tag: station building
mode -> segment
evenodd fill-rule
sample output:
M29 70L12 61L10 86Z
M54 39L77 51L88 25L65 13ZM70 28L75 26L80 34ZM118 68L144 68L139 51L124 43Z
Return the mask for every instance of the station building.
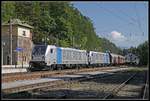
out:
M33 27L25 23L24 23L18 19L12 19L10 25L10 21L3 23L2 22L1 39L1 46L2 46L1 48L2 52L1 56L2 61L2 65L18 65L25 64L29 65L28 64L31 59L31 53L33 44L32 39L32 31ZM12 64L11 63L11 34L12 32ZM22 49L21 51L17 51L17 49Z

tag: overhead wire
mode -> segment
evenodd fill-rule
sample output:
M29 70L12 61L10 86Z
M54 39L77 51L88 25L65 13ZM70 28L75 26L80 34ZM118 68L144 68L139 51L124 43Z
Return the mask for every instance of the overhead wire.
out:
M121 12L119 13L121 13L128 17L128 19L129 17L131 21L132 19L132 21L137 23L138 24L139 24L140 27L142 25L137 22L139 21L138 20L130 16L122 10L118 9L117 10ZM129 33L131 39L132 36L132 35L133 34ZM130 30L130 32L131 32L131 31Z
M129 16L128 14L124 13L124 15L128 16L128 18L130 18L130 20L131 20L130 22L128 20L125 20L124 18L111 12L113 12L114 11L104 8L104 7L100 6L104 10L110 13L114 16L120 19L121 21L123 21L127 23L127 25L131 25L132 24L132 25L136 25L137 28L137 25L135 24L135 21L137 23L137 20L134 18ZM130 35L130 39L131 39L132 33L131 32L129 34ZM107 32L107 30L101 30L105 32ZM117 27L120 28L120 26ZM124 26L123 24L122 26ZM131 21L133 21L131 22ZM134 22L134 23L133 22Z
M110 29L112 29L114 26L113 24L111 28L103 29L103 30L99 30L99 32L110 32ZM124 26L126 25L120 25L119 26L117 25L118 28L120 29L120 28L125 28ZM131 25L131 23L128 23L127 25ZM115 27L117 27L115 26ZM131 36L131 35L130 36Z
M143 37L144 35L144 30L143 32L142 28L141 24L142 26L141 22L140 17L139 17L137 9L136 4L134 4L135 11L137 19L137 21L139 28L142 33Z
M129 24L135 25L133 22L130 22L122 17L118 15L116 15L116 14L112 13L114 11L104 8L104 7L100 6L104 10L110 13L114 16L120 19L121 21L124 21L125 23L127 23L128 26ZM120 28L120 25L117 27ZM121 27L125 25L121 25ZM106 31L106 30L103 30L103 31ZM132 20L133 20L133 17ZM135 19L134 19L135 22ZM113 25L113 26L115 26ZM128 23L127 22L128 22Z
M137 19L136 19L131 16L130 16L122 10L121 9L117 9L118 11L127 17L134 22L137 22Z
M105 8L101 6L99 7L113 15L114 16L118 18L122 21L124 21L124 22L129 24L129 23L133 25L136 25L132 22L130 22L122 17L116 14L112 13L113 11Z

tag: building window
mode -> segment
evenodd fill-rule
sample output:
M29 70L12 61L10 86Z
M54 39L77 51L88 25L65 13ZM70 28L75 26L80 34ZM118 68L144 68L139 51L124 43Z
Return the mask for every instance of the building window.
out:
M53 49L51 49L50 52L53 53Z
M23 36L26 36L26 32L24 30L23 32Z

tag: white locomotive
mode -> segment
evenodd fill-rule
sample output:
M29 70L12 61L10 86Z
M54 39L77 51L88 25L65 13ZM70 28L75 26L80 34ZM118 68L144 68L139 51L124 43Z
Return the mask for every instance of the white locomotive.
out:
M72 68L79 67L100 66L108 65L112 64L112 60L113 60L113 64L117 63L114 60L114 55L113 55L111 56L112 55L108 52L105 53L101 52L90 51L75 49L71 48L57 47L53 45L35 45L32 51L32 58L29 64L29 68L28 69L29 71L40 70L51 70L55 69ZM117 56L116 58L124 60L124 57L119 55L115 55L115 56ZM119 60L118 62L120 62Z

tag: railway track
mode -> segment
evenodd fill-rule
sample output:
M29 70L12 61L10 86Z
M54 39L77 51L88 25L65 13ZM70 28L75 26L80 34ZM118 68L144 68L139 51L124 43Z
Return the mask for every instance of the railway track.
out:
M77 88L80 89L81 86L84 87L83 92L89 92L88 90L96 89L99 90L103 90L102 92L100 91L97 92L97 96L96 98L104 99L104 96L107 100L109 98L113 99L114 96L123 88L135 77L137 73L133 75L133 73L128 73L128 71L122 71L124 72L119 71L121 72L107 74L103 75L101 75L87 76L83 78L79 78L74 80L70 79L71 80L66 80L58 81L51 83L50 82L38 84L30 85L29 88L25 88L25 90L21 87L19 88L18 86L18 89L25 91L29 91L34 89L35 90L39 90L40 92L45 92L50 90L54 92L56 94L55 92L57 92L55 89L58 89L59 94L60 93L62 93L63 94L58 97L60 98L64 98L62 97L68 98L72 98L73 96L69 96L74 94L70 91L75 91L70 89L75 89L71 87L73 86L71 85L78 84L79 84ZM97 82L97 84L95 84L91 83L89 86L89 88L85 88L89 85L88 84L87 82L91 82L92 81ZM67 86L66 90L67 89L68 89L66 92L65 90L59 91L63 88L64 90L63 86ZM45 97L42 96L45 96L46 92L44 95L39 95L38 97L40 98L40 96L43 98ZM49 96L50 94L48 91L48 96L46 98L52 98ZM83 94L81 90L81 94L78 95L81 95ZM11 89L8 89L8 93L10 90ZM99 78L101 80L99 81L98 80ZM93 93L90 94L90 95L91 96ZM100 84L98 84L99 82L100 82ZM76 97L76 96L73 97L77 98ZM120 79L117 78L119 77ZM47 78L46 76L45 78ZM44 93L40 93L42 94ZM95 87L92 87L93 86Z
M112 78L113 75L115 79L115 75L117 74L113 73L115 74L111 73L113 74L110 73L110 74L99 75L91 77L83 78L75 80L69 80L64 84L68 86L64 89L68 90L66 89L70 90L69 89L71 90L71 85L75 84L79 84L78 86L80 89L79 85L83 85L83 87L86 87L87 83L86 81L94 80L98 79L111 78ZM59 98L67 97L65 98L71 98L73 97L69 95L73 95L71 92L67 91L63 91L62 93L64 94ZM51 89L51 90L54 89L58 89L61 90L59 89L63 88L64 85L62 85L56 88L51 88L53 89L50 88L43 88L46 90ZM89 88L85 88L84 90L89 90L87 89L91 90L93 88L89 86ZM107 90L109 93L112 88L112 86L110 87L111 88L107 87L108 88L110 89L108 90ZM97 97L103 98L103 97L107 95L102 95ZM105 87L100 87L100 89L105 89L106 91ZM114 86L113 87L118 87L116 85ZM115 81L116 83L119 81ZM61 91L58 91L58 92L62 92ZM93 85L95 84L90 84ZM44 91L44 90L40 90L43 91ZM55 92L56 90L53 91ZM97 87L96 89L98 89ZM41 96L43 96L42 94ZM57 96L56 97L57 99Z
M20 86L7 89L9 88L6 89L3 89L3 92L8 94L11 93L19 92L23 91L27 91L33 89L38 89L50 87L58 87L56 86L66 84L72 82L70 83L78 82L82 80L86 80L90 78L85 78L87 77L75 80L70 79L69 81L68 78L66 82L66 80L59 80L51 82L49 81L41 83L36 83L38 84L34 83L36 84L32 84L25 86ZM47 76L43 76L42 78L47 78ZM13 84L11 85L14 85L13 82L9 82Z
M96 77L94 73L94 75L90 76L86 75L88 76L79 76L78 78L79 73L78 75L79 72L77 74L77 77L76 76L76 74L74 74L75 78L72 78L71 76L72 74L67 77L64 74L64 76L65 79L61 78L62 76L63 78L63 75L62 74L60 75L55 75L56 77L57 78L53 77L51 78L50 76L50 78L46 76L44 76L40 79L36 80L38 79L30 80L25 80L21 81L19 80L15 82L7 82L2 84L4 94L5 93L9 93L7 94L12 93L26 91L34 89L38 89L45 88L49 87L52 88L51 83L52 85L51 80L55 80L52 82L55 82L53 86L55 86L57 89L57 85L62 85L70 83L69 84L71 83L69 82L73 83L81 81L90 79L98 77L97 78L99 77L99 73L104 73L102 72L98 72L98 74L96 74ZM107 68L108 69L105 68L104 70L110 70L110 67L109 69ZM83 74L86 73L85 70ZM91 72L92 71L88 72L91 73ZM68 78L69 76L69 79L67 79ZM91 77L93 76L95 77ZM43 80L44 78L44 82ZM64 82L61 82L62 81Z
M128 71L124 71L126 72L121 72L116 74L99 76L86 78L75 81L68 81L70 82L66 85L68 86L54 88L50 89L45 89L41 90L46 93L45 94L40 96L43 98L51 98L51 95L50 95L53 91L53 93L58 92L62 93L62 96L59 96L60 99L64 97L67 98L75 98L80 99L85 98L108 99L119 99L116 97L120 97L120 99L129 99L130 97L133 99L141 99L143 98L138 95L142 92L141 88L142 88L141 84L143 85L142 81L141 83L141 78L138 77L140 77L145 78L142 75L137 72L138 71L131 73L133 72L128 73ZM122 95L120 96L117 95L119 91L120 93L125 88L127 88L128 89L126 93L131 93L132 91L133 96L129 96L131 95L129 94L123 98ZM76 86L76 82L77 84L77 89ZM136 92L136 95L133 94ZM39 96L38 96L39 98L41 97ZM46 94L47 91L47 96ZM56 98L58 97L57 95ZM140 87L140 91L139 89ZM146 87L145 89L147 89ZM146 90L145 92L147 92ZM137 79L138 78L140 79ZM130 86L132 87L129 87Z
M149 75L147 71L146 81L145 84L143 88L143 93L142 97L143 101L144 99L148 99L149 97L149 90L148 92L149 86Z
M115 96L117 92L118 93L127 83L135 77L137 73L136 73L132 75L120 85L112 90L109 94L108 94L102 99L109 99L113 98L114 94Z
M45 71L33 72L19 73L15 73L3 74L2 77L2 82L10 82L20 80L30 80L38 78L47 77L49 77L57 75L73 74L80 72L88 72L97 71L102 70L100 71L105 70L109 70L114 69L119 67L102 67L100 68L83 68L78 70L76 69L72 69L64 70L58 71L60 70L54 71Z
M106 95L103 99L119 99L123 98L128 99L128 98L133 99L148 99L148 76L146 76L147 72L145 72L145 75L138 74L141 72L138 72L134 74L130 76L130 77L117 87L114 87L114 88L110 93ZM133 85L135 85L136 84L135 88ZM143 80L140 79L144 78L143 79ZM133 93L132 91L133 88Z

